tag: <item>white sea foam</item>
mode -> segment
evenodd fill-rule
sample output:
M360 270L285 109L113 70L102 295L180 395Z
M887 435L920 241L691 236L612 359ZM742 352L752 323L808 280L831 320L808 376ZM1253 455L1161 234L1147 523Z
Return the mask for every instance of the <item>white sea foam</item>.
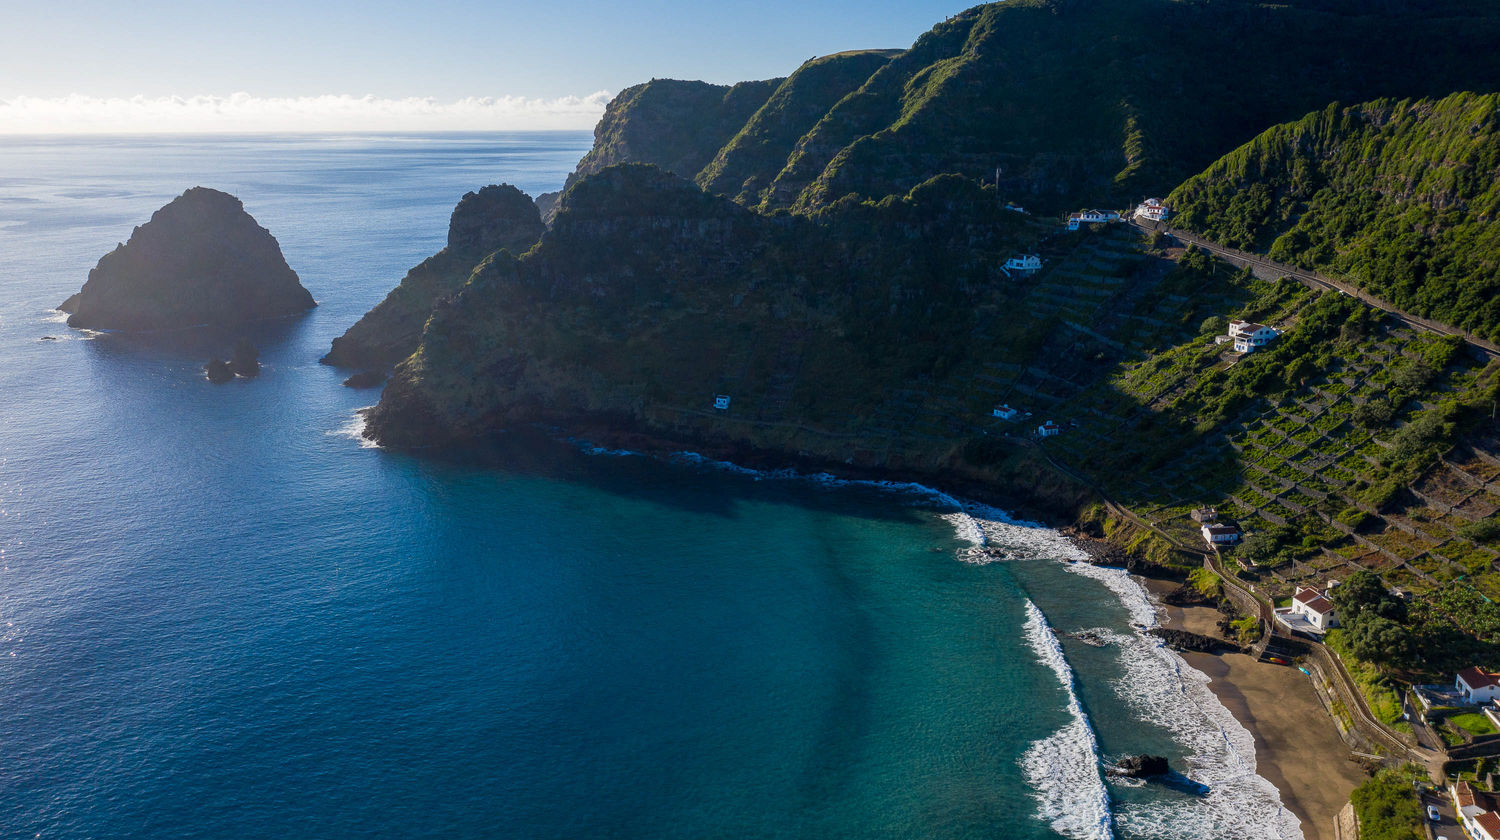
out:
M1059 833L1074 840L1112 840L1113 834L1108 792L1102 778L1095 735L1076 693L1072 669L1067 662L1061 646L1040 609L1028 599L1026 603L1027 618L1023 634L1039 660L1056 674L1066 692L1071 720L1057 732L1032 744L1020 761L1038 805L1041 816Z
M1163 725L1187 753L1187 776L1210 787L1208 796L1154 801L1150 804L1129 804L1111 816L1106 788L1099 777L1096 738L1074 692L1072 672L1041 611L1028 601L1027 639L1042 660L1058 674L1068 692L1073 720L1058 732L1031 745L1022 762L1044 814L1056 830L1070 837L1111 837L1111 821L1137 838L1236 838L1240 840L1303 840L1299 820L1282 804L1278 790L1257 774L1253 737L1208 689L1209 678L1144 631L1158 624L1158 614L1145 589L1123 569L1092 565L1089 556L1059 532L1042 524L1015 518L999 508L965 501L918 483L848 480L825 474L804 474L792 470L760 471L682 451L671 460L755 477L808 480L827 485L872 487L915 497L948 510L940 515L969 546L959 551L959 559L974 564L1037 560L1067 563L1070 572L1096 580L1118 597L1138 629L1130 634L1104 630L1098 632L1117 647L1126 675L1112 687L1142 718ZM1135 780L1117 779L1109 783L1123 787L1140 787Z
M1133 838L1241 838L1245 840L1302 840L1299 820L1282 804L1279 791L1256 772L1253 736L1208 689L1209 678L1144 630L1158 624L1158 612L1144 588L1123 569L1072 562L1068 571L1098 581L1118 597L1138 629L1134 632L1095 630L1116 649L1126 675L1114 682L1113 689L1138 715L1167 729L1186 754L1185 775L1211 788L1204 798L1174 798L1124 805L1114 815L1116 825ZM1087 560L1087 555L1054 530L994 519L976 513L975 520L987 537L989 555L1014 560Z
M364 435L366 424L366 412L372 406L356 410L348 421L343 425L335 429L327 431L326 435L345 437L356 441L361 448L372 449L380 448L379 444Z

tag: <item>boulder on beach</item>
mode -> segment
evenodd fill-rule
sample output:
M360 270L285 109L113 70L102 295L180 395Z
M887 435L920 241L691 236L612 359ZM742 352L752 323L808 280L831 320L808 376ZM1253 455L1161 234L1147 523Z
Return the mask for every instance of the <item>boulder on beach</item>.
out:
M158 210L146 224L135 228L129 240L101 258L81 290L60 305L71 327L131 331L159 330L208 324L224 325L296 314L317 305L286 261L276 240L246 212L239 198L216 190L196 186Z

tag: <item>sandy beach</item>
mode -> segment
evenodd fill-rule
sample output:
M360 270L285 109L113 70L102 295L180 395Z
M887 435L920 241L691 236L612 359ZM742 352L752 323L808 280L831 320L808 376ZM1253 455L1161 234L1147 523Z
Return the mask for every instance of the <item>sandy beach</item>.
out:
M1306 840L1332 840L1334 818L1348 801L1349 793L1367 777L1340 737L1336 725L1323 708L1310 678L1295 668L1257 662L1242 654L1215 655L1186 653L1188 663L1211 678L1210 688L1228 710L1254 735L1258 772L1279 789L1284 804L1300 819ZM1216 636L1219 613L1211 607L1163 607L1163 626ZM1141 580L1158 597L1176 587L1175 583L1145 579Z

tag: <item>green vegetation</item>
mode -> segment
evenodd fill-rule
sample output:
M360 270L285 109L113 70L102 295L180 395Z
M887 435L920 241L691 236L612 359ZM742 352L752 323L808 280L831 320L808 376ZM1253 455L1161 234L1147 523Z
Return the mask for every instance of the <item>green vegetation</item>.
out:
M1272 128L1179 187L1169 199L1177 211L1176 224L1239 248L1268 248L1271 257L1339 275L1404 309L1455 325L1491 339L1500 339L1500 157L1500 95L1460 93L1438 100L1380 100L1348 108L1333 104L1298 121ZM1436 368L1417 360L1392 377L1392 385L1408 392L1418 390Z
M1361 840L1422 840L1427 836L1423 828L1423 811L1412 782L1416 771L1391 769L1383 769L1353 791L1351 799L1359 825Z
M788 79L728 87L658 80L624 92L611 106L538 245L488 253L427 318L419 349L398 367L367 427L385 443L408 446L469 442L516 424L629 433L738 457L799 458L833 467L880 469L1014 495L1104 536L1144 562L1190 571L1202 565L1193 508L1213 504L1248 535L1223 566L1274 600L1333 579L1347 581L1348 626L1332 639L1383 719L1396 720L1400 682L1500 658L1500 559L1494 406L1500 402L1500 365L1477 359L1457 340L1416 332L1349 297L1267 280L1116 225L1065 233L1051 220L1001 210L1013 198L1040 212L1157 192L1265 129L1345 95L1438 95L1500 79L1500 14L1485 4L1440 0L1421 8L1331 0L1286 3L1019 0L975 8L943 22L903 53L859 52L811 60ZM1175 194L1183 224L1338 270L1362 270L1371 287L1482 323L1496 300L1491 230L1493 100L1477 97L1328 109L1241 148ZM1283 332L1272 344L1242 357L1218 341L1230 319L1261 321ZM1046 267L1024 281L999 271L1007 256L1037 251ZM1393 64L1389 43L1444 43ZM1133 514L1084 506L1096 487ZM1320 61L1265 61L1265 44ZM1027 413L1012 422L990 414L1003 401ZM1033 439L1044 420L1061 424L1061 436ZM731 394L733 408L714 411L711 395ZM1200 590L1219 582L1196 572Z
M1473 712L1454 714L1446 718L1446 722L1475 736L1496 734L1498 730L1485 714Z
M579 178L620 162L652 163L752 207L812 211L852 194L864 200L902 194L936 174L950 172L992 180L999 166L1001 195L1047 213L1102 202L1117 204L1164 192L1264 129L1344 98L1441 96L1455 90L1484 88L1500 77L1500 17L1488 6L1471 2L1372 5L1345 0L1188 3L1171 0L1014 0L971 8L934 26L905 51L853 51L810 60L789 78L727 86L659 79L624 90L611 102L596 131L595 147L578 167ZM1418 49L1392 63L1390 43L1443 44L1443 49ZM1265 61L1266 43L1282 55L1319 56L1317 61Z
M384 300L335 340L323 363L347 367L386 369L410 355L418 345L425 324L436 302L460 289L483 258L503 249L522 254L539 239L544 229L537 207L529 196L511 185L491 185L465 195L451 214L447 244L441 251L412 268Z
M1374 716L1386 725L1394 725L1402 721L1401 689L1375 665L1359 659L1349 645L1346 631L1335 629L1328 633L1325 642L1340 656Z
M1205 568L1199 567L1188 574L1188 582L1199 592L1207 597L1216 599L1223 597L1222 580L1219 575Z

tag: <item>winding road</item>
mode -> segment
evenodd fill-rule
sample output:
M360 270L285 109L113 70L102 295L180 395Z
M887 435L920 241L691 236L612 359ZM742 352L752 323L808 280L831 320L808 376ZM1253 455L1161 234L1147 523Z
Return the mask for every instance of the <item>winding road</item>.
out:
M1278 277L1289 277L1311 288L1335 291L1358 299L1370 306L1388 313L1409 326L1434 333L1459 337L1486 357L1500 359L1500 346L1494 343L1452 326L1406 312L1383 300L1345 282L1311 271L1271 260L1262 255L1223 246L1191 233L1172 228L1165 224L1132 219L1127 222L1145 233L1162 232L1184 243L1190 243L1231 262L1270 272Z

